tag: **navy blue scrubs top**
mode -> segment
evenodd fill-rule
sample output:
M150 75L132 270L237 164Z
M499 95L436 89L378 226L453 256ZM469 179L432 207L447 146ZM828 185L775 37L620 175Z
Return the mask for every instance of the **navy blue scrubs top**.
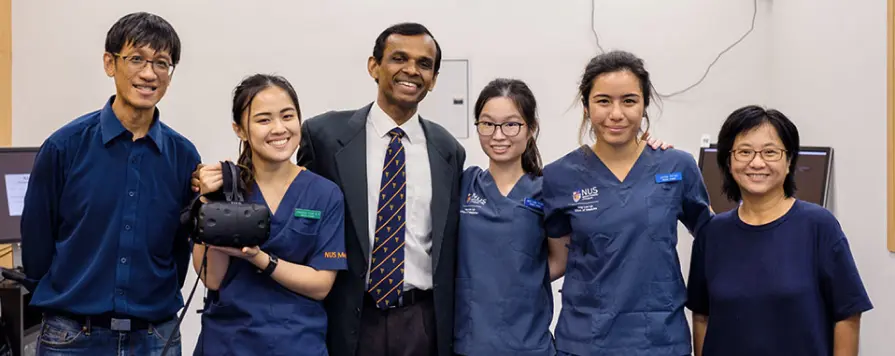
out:
M740 220L737 209L717 215L699 234L693 248L688 287L688 308L697 313L710 316L702 352L704 356L773 355L799 356L833 355L833 330L836 322L869 310L872 306L859 275L846 238L836 218L827 209L798 199L787 213L775 221L759 226L749 225Z
M625 179L620 182L588 146L583 146L544 168L543 194L545 198L546 230L549 237L571 236L568 264L562 288L562 308L556 329L556 348L566 353L580 355L672 356L689 355L691 351L690 333L684 311L686 292L676 251L677 237L677 222L681 221L693 234L711 218L707 193L695 160L689 153L673 149L661 150L644 149Z
M554 355L553 342L549 329L553 315L553 300L548 271L546 238L543 227L543 208L541 193L542 178L526 174L521 177L507 196L503 196L489 172L477 167L470 167L463 173L461 182L464 201L461 206L456 287L456 306L454 352L463 355Z
M232 258L218 293L218 298L208 304L202 319L201 333L195 349L195 355L328 355L325 340L327 321L323 303L291 291L271 278L260 274L255 266L241 258ZM343 195L335 184L310 171L304 170L291 183L272 218L269 240L260 248L266 252L271 253L286 261L311 267L317 270L347 270L344 242L344 210ZM256 184L246 201L267 204ZM305 217L313 214L298 214L299 210L320 211L320 219Z

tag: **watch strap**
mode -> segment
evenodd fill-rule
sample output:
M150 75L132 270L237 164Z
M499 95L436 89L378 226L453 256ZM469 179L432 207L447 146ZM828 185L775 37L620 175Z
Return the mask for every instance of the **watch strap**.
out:
M277 256L273 254L268 253L269 258L269 262L267 266L261 273L267 276L271 276L273 272L276 268L279 260Z

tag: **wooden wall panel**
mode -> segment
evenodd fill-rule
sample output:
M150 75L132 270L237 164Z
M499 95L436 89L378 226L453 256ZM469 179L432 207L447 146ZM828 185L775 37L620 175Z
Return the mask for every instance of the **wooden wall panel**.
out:
M888 172L887 176L887 239L888 250L895 253L895 0L888 0L887 21L887 64L888 90L887 97L888 101L887 120L887 168Z
M5 146L10 146L12 143L12 56L12 47L11 0L0 0L0 147Z
M11 0L0 0L0 147L8 146L12 146L12 109L11 105L12 101L12 47ZM13 268L13 260L12 245L8 244L0 244L0 266L8 268Z

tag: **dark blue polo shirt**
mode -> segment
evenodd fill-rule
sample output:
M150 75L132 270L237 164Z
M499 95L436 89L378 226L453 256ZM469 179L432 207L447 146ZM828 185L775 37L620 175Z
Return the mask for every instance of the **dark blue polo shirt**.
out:
M174 315L183 305L181 290L191 257L186 231L180 227L179 212L191 201L190 175L200 161L199 153L191 142L158 120L159 113L156 108L153 122L146 136L135 141L132 134L124 128L111 108L114 95L102 109L76 119L52 134L41 146L29 180L21 222L23 266L28 277L39 281L31 302L33 306L85 315L113 313L154 320Z

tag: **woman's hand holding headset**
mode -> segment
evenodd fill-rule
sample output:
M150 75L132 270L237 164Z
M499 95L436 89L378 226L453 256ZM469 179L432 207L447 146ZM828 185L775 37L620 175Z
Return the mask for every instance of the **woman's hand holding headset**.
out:
M220 161L209 165L199 164L199 165L192 175L191 184L193 191L203 195L217 191L221 189L223 185L223 176L222 167Z
M191 183L193 191L203 195L221 190L223 183L223 176L222 167L220 162L216 162L208 165L200 164L192 175ZM241 249L209 245L208 246L209 251L217 251L232 257L242 258L257 265L254 260L261 260L255 257L265 257L260 255L261 253L259 246L245 247ZM204 196L199 199L204 203L208 202ZM262 260L266 262L267 258Z

